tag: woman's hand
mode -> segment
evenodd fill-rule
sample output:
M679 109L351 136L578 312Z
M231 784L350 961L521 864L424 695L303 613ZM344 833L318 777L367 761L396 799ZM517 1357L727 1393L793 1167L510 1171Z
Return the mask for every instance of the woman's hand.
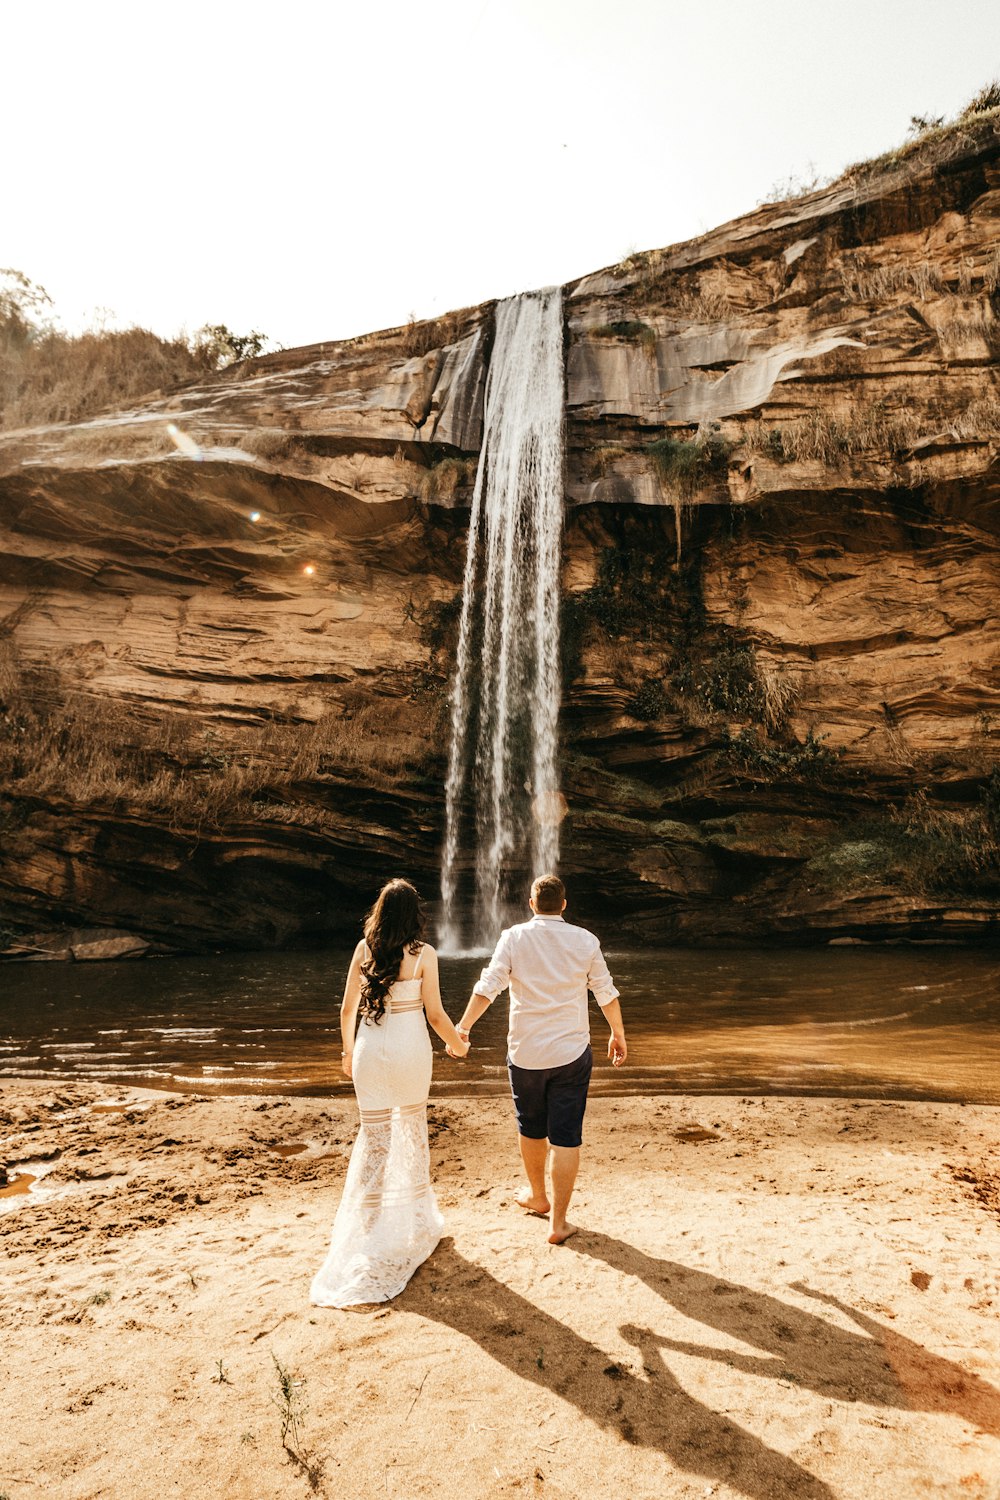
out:
M352 1072L353 1059L351 1053L343 1053L341 1057L341 1068L343 1073L347 1078L351 1079L353 1075Z

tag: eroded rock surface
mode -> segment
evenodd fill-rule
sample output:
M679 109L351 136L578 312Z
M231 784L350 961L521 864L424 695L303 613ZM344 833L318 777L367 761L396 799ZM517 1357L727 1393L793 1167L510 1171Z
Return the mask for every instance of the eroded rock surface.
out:
M635 256L566 288L567 380L564 860L579 916L666 941L997 938L1000 819L1000 507L1000 146L992 117L915 159L752 214L685 245ZM448 675L492 336L490 304L422 325L271 355L83 424L0 433L0 758L0 914L10 943L78 928L110 928L107 942L174 947L284 943L349 928L383 877L408 871L433 894L441 834Z

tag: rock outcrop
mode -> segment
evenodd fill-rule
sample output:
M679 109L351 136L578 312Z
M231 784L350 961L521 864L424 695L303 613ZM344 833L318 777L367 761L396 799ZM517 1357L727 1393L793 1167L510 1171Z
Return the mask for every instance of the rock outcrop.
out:
M1000 930L1000 624L1000 126L994 112L897 161L786 204L770 204L691 243L637 256L567 287L567 518L565 531L564 862L581 919L599 914L649 941L994 940ZM161 948L310 941L350 927L382 877L407 870L433 894L441 834L447 684L494 318L490 303L431 323L266 356L88 423L0 433L0 839L0 915L11 945L44 929L111 928Z

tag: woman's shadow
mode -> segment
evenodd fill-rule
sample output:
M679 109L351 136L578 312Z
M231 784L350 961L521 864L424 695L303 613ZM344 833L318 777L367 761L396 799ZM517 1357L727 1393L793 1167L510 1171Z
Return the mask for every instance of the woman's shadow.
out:
M732 1486L753 1500L834 1500L829 1487L790 1458L770 1448L750 1432L692 1397L677 1381L658 1352L663 1341L650 1330L630 1329L627 1334L644 1353L643 1378L611 1362L606 1352L495 1279L481 1267L463 1258L447 1238L411 1281L396 1305L452 1328L477 1342L489 1355L517 1375L575 1405L584 1416L630 1443L659 1451L683 1471ZM604 1249L619 1243L587 1234Z

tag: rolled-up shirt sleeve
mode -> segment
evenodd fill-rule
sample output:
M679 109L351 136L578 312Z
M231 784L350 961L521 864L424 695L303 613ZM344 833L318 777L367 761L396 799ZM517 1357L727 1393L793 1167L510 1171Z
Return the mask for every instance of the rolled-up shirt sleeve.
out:
M588 987L601 1007L606 1006L619 997L620 993L614 983L599 943L597 943L588 969Z
M481 995L492 1002L500 992L508 986L511 974L509 931L503 931L489 964L483 969L480 977L473 989L473 993Z

